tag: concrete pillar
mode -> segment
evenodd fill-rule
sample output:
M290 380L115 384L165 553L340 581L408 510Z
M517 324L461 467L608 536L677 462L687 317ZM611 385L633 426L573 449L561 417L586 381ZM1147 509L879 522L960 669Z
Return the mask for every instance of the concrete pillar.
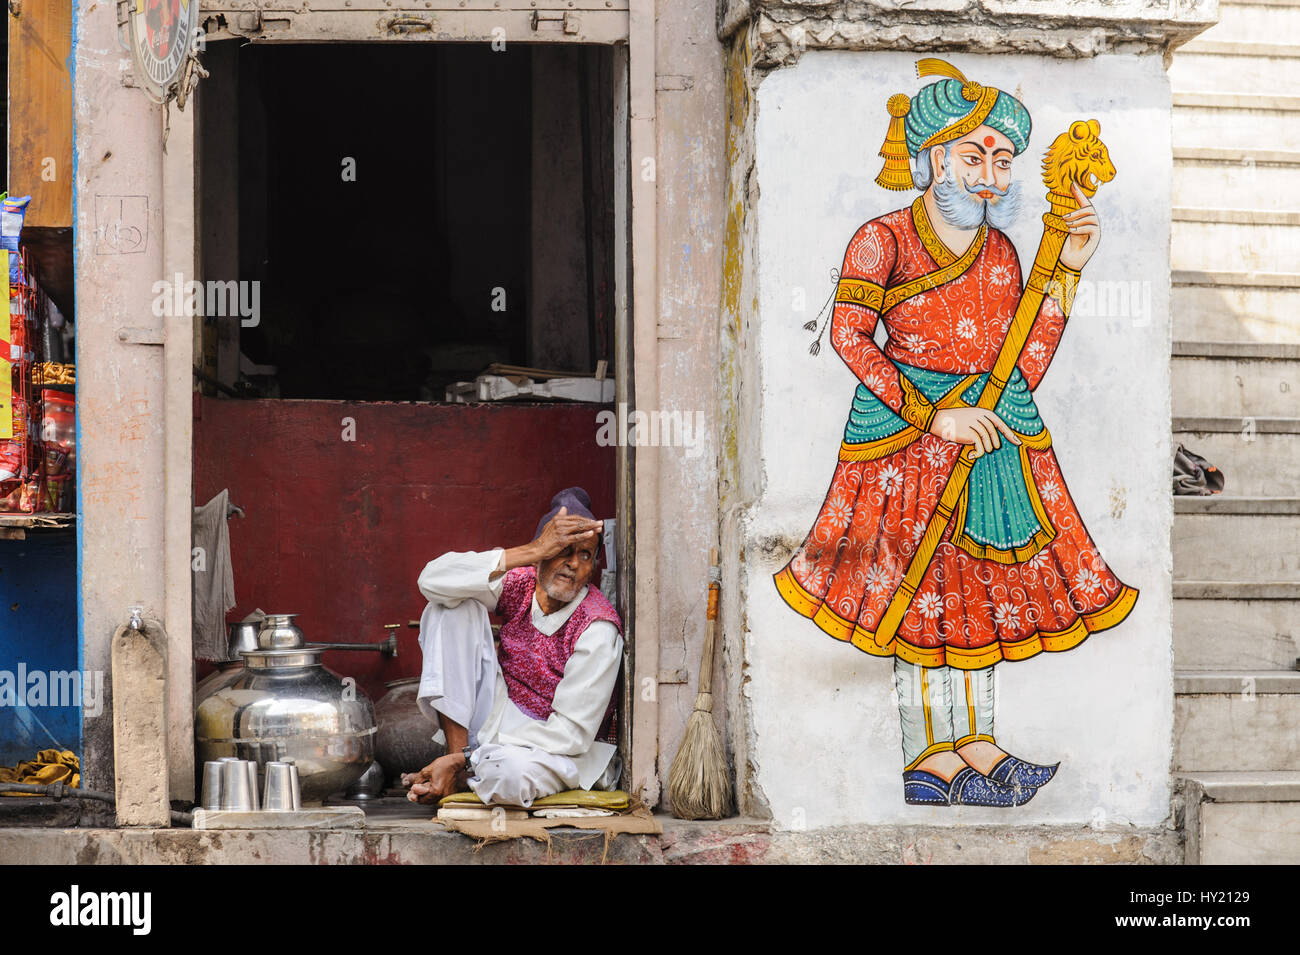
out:
M632 0L629 7L628 158L631 174L631 229L633 256L631 291L632 345L634 368L633 400L636 410L659 410L659 350L658 345L656 164L658 160L655 83L655 0ZM633 678L642 702L633 709L631 765L623 783L649 805L658 803L660 786L656 763L658 751L658 707L646 705L645 681L657 682L659 661L659 552L660 514L659 448L639 446L635 451L633 478L636 538L650 542L634 550L635 572Z
M664 778L677 751L698 690L710 686L714 674L699 674L704 633L709 550L718 543L717 446L725 431L718 415L719 315L726 179L726 105L723 83L723 48L716 36L712 4L696 2L660 4L656 18L656 69L659 106L657 122L657 258L659 263L657 332L659 393L662 408L691 424L690 440L677 441L660 451L660 497L673 508L653 544L659 555L658 601L661 633L658 652L658 758L660 778ZM715 716L725 725L727 704L719 675L713 699ZM638 537L647 541L645 529L638 524Z
M161 227L163 111L139 89L127 86L131 62L119 46L115 7L107 4L76 6L74 101L76 131L74 205L76 254L78 471L80 567L80 634L85 670L107 672L113 632L127 620L128 605L143 605L146 616L164 619L163 460L163 390L162 319L152 314L153 284L163 278ZM83 716L83 777L86 788L106 790L114 777L110 699L101 716Z
M194 329L203 318L180 314L165 318L164 343L164 483L163 504L165 563L165 629L170 642L167 713L173 736L169 760L171 768L170 791L174 798L185 799L194 797L193 686L191 553L193 502L192 478ZM163 172L164 224L164 275L184 275L187 281L198 277L195 154L195 104L193 100L184 111L173 111Z
M112 640L112 672L114 691L113 720L113 738L116 761L116 821L118 826L167 827L170 823L168 772L167 663L167 634L159 621L146 619L138 630L126 624L117 629Z

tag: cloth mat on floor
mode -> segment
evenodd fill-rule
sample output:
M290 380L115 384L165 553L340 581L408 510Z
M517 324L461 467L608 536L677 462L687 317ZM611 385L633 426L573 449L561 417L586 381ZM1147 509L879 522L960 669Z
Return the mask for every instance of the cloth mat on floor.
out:
M625 791L569 790L542 797L534 801L531 809L569 807L584 807L620 811L629 808L631 801L630 795ZM439 807L454 805L481 806L485 805L474 792L460 792L443 797L439 802Z
M483 844L517 838L531 838L550 843L549 829L559 827L605 831L607 848L609 839L618 833L662 835L662 826L645 806L622 791L599 791L571 790L540 798L533 803L532 809L577 807L615 810L612 816L572 818L546 818L531 816L525 819L493 818L488 807L473 793L457 793L440 800L439 806L482 806L486 813L481 819L438 819L450 831L460 832L478 840Z
M61 781L71 788L80 788L79 758L70 750L48 749L38 752L33 760L25 760L12 767L0 767L0 783L15 783L35 785L47 785ZM5 792L0 795L17 797L36 796L32 793Z

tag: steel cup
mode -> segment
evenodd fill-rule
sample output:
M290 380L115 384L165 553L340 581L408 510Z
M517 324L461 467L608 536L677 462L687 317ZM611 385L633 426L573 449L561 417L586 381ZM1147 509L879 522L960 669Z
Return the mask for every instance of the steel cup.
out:
M255 811L260 809L258 777L258 762L255 760L248 760L245 763L249 777L250 786L249 786L251 809Z
M288 760L289 770L291 781L292 801L294 810L300 810L302 806L298 768L292 760Z
M245 761L233 760L221 763L221 785L220 809L227 810L247 811L253 809L253 798L250 786L250 776Z
M216 761L209 761L204 763L201 796L202 808L210 810L219 809L222 790L221 780L223 763Z
M272 761L265 765L265 786L263 808L268 811L289 811L295 809L292 767L287 763Z

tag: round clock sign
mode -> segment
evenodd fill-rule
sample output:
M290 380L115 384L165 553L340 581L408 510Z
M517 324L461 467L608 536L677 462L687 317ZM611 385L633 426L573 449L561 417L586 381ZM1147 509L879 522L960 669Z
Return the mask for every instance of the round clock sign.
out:
M133 0L129 21L131 47L137 70L137 78L152 98L161 103L166 97L168 88L178 81L194 38L198 22L198 0Z

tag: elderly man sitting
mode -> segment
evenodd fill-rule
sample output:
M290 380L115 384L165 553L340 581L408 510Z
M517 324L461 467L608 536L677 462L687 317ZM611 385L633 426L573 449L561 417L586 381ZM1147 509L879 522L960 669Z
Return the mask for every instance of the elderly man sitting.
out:
M419 772L402 777L411 800L428 802L469 787L484 803L530 806L535 799L568 789L614 789L622 769L613 738L614 691L622 660L621 622L613 606L589 581L598 559L603 524L591 515L589 496L579 487L557 493L530 544L480 553L447 553L429 563L419 577L418 586L429 602L419 624L424 665L417 700L423 712L440 724L447 740L447 753ZM500 648L495 650L488 613L501 615Z

